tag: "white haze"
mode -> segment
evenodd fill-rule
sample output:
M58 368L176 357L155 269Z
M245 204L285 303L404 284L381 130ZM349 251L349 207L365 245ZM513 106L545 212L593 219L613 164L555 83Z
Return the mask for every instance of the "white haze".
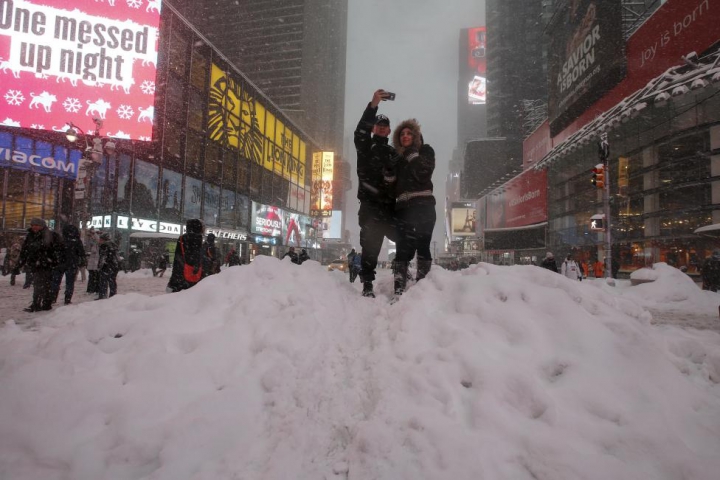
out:
M442 218L445 193L445 182L452 153L456 146L457 115L458 50L460 29L482 25L486 22L484 0L452 0L448 2L429 0L395 0L391 2L375 0L349 0L345 121L345 157L352 166L353 187L347 192L346 227L352 234L351 240L355 246L359 244L359 228L357 224L357 177L355 171L356 155L352 141L352 133L365 107L378 87L397 93L396 102L382 102L380 112L388 115L394 125L404 119L414 117L421 123L425 141L435 148L437 161L433 178L438 218L433 237L439 251L443 243L444 230Z

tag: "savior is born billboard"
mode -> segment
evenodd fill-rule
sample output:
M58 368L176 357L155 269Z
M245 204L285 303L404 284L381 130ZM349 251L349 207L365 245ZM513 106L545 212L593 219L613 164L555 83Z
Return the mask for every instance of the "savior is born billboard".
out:
M551 49L549 59L549 112L551 135L556 135L585 110L602 97L622 80L626 73L625 43L623 38L621 0L569 0L562 2L549 26L548 31L551 36Z

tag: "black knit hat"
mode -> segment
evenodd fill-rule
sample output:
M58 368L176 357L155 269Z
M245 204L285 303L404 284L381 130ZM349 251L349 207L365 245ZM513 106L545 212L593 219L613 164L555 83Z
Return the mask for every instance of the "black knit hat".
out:
M381 125L390 126L390 121L388 117L382 114L380 114L375 117L375 125Z

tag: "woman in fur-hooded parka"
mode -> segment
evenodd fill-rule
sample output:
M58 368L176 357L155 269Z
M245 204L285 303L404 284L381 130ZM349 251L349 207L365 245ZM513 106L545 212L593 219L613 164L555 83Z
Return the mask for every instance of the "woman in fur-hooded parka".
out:
M420 126L416 119L402 121L396 128L393 135L393 144L400 157L395 166L396 202L395 206L399 232L399 238L395 262L395 295L401 295L405 288L408 264L417 253L417 280L424 278L429 272L432 262L430 247L432 235L436 220L435 206L436 202L433 193L432 175L435 167L435 153L430 145L424 144Z

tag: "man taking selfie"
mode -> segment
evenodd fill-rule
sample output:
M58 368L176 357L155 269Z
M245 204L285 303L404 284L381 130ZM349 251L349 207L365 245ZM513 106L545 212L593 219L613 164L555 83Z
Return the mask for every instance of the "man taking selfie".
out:
M363 296L374 297L373 284L379 254L385 236L393 241L397 241L396 224L394 213L395 195L393 182L389 177L393 172L397 154L394 149L388 142L388 137L391 131L389 119L384 115L377 115L378 106L381 101L394 99L394 94L380 89L374 93L357 126L354 135L354 142L357 150L358 198L360 202L359 216L361 255L361 266L360 277L363 284Z

